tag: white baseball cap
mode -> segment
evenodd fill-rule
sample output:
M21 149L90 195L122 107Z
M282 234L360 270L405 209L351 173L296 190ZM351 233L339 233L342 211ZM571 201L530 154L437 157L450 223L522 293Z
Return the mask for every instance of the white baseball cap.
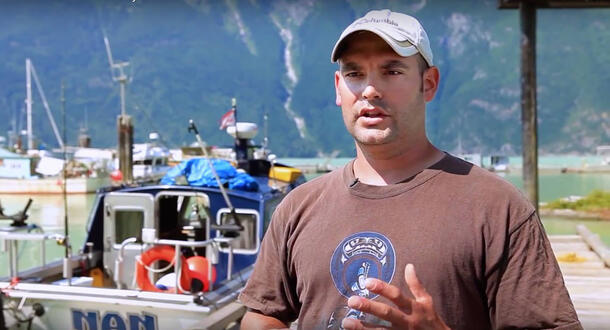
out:
M411 56L419 52L429 66L433 66L433 56L427 34L417 19L408 15L384 9L385 10L374 10L370 11L363 17L357 19L344 30L335 45L331 55L331 61L336 62L340 56L343 50L342 42L351 34L357 31L369 31L376 34L388 43L397 54L404 57Z

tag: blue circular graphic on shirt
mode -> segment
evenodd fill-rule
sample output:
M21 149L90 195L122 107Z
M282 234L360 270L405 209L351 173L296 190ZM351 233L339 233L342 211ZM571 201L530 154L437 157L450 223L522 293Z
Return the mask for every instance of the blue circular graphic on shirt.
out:
M358 232L346 238L338 245L333 253L330 264L330 272L335 286L340 293L347 298L351 296L356 295L372 299L376 298L379 295L369 292L364 286L365 279L370 277L379 279L388 283L392 280L395 270L395 251L389 239L385 236L376 232Z

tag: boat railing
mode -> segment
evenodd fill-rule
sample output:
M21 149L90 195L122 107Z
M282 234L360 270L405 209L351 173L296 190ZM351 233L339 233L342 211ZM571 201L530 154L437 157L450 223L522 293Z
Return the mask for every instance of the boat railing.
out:
M54 240L60 245L64 245L66 240L64 235L53 233L30 233L8 232L0 232L0 250L4 251L8 250L9 260L9 274L10 278L14 278L18 277L19 270L18 269L18 242L23 241L40 241L40 249L39 249L41 265L44 268L46 264L46 241L50 240Z
M207 260L208 264L208 283L210 283L210 291L213 287L212 274L212 265L218 263L218 257L222 243L228 245L229 251L227 265L227 280L232 280L232 274L233 262L234 256L233 247L231 243L234 238L226 237L216 237L203 241L191 241L164 239L156 239L145 242L146 244L157 245L169 245L175 247L174 262L175 282L176 292L182 292L186 291L182 287L180 281L183 266L182 261L182 247L193 248L199 248L203 247L210 248L212 252L208 256ZM118 289L122 289L122 285L120 279L123 272L124 250L127 245L132 244L140 244L135 236L126 239L121 243L118 255L115 264L115 270L114 279Z

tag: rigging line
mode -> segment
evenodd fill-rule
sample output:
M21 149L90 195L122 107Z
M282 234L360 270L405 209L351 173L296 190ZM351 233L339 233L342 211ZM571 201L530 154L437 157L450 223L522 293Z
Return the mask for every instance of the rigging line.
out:
M54 133L58 143L61 148L64 148L64 143L61 138L58 129L56 125L44 92L38 78L36 71L32 62L28 59L30 62L31 73L34 79L35 84L36 84L39 95L43 101L43 105L45 109L50 122Z
M160 130L156 126L152 120L151 116L148 113L148 112L140 108L140 105L136 102L132 100L131 102L134 106L134 108L133 109L142 114L143 114L149 125L152 129L153 131L160 132ZM166 140L165 140L161 134L159 134L159 140L161 141L163 145L167 147L169 145Z

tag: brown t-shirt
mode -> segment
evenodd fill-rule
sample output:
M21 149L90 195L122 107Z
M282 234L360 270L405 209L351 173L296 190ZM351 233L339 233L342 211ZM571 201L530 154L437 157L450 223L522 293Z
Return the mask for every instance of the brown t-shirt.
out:
M439 316L453 329L552 328L581 329L560 272L541 223L532 206L515 187L495 175L448 154L438 163L401 183L385 186L372 186L358 182L354 176L351 162L341 169L310 181L290 193L278 207L264 239L254 271L240 297L241 301L250 308L286 322L298 319L299 327L305 329L339 328L344 316L358 317L360 313L347 307L347 300L352 294L382 300L363 288L363 278L375 277L394 284L411 296L404 279L404 269L407 263L413 263L418 277L432 297Z

